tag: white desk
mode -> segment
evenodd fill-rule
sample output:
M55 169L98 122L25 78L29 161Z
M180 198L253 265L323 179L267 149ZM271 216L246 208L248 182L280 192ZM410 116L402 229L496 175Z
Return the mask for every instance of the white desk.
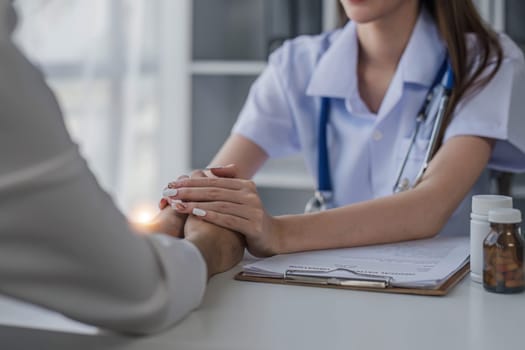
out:
M511 295L499 295L486 292L467 277L445 297L426 297L324 289L320 288L261 284L235 281L231 278L239 268L212 279L201 307L169 331L154 336L142 338L129 338L111 334L93 336L26 329L15 327L0 327L0 349L30 348L49 349L223 349L360 349L437 349L525 349L525 294Z

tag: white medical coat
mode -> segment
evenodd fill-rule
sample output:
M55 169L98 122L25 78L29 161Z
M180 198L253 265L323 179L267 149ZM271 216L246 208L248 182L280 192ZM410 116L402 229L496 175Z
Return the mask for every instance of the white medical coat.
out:
M416 116L446 54L445 48L435 23L427 11L422 10L412 34L378 112L372 114L359 96L357 73L358 45L355 23L350 22L342 29L315 36L303 36L287 42L270 57L269 65L253 85L233 131L251 140L258 145L271 157L279 157L302 153L308 170L317 178L317 166L319 115L321 97L331 97L331 108L328 136L329 160L336 207L390 195L414 130ZM444 142L457 135L475 135L495 139L496 143L487 168L514 172L525 171L525 66L522 51L503 33L500 38L505 58L496 76L485 86L460 102L445 133ZM442 232L448 234L468 234L470 195L489 192L489 175L485 172L465 199ZM426 123L410 155L404 175L413 181L421 165L431 133L431 123ZM468 37L471 55L475 56L475 38Z

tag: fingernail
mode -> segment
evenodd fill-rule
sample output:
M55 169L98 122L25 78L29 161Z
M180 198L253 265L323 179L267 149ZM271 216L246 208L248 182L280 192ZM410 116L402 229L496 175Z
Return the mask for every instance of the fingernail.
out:
M206 215L206 211L202 209L196 208L195 207L192 211L192 213L193 215L202 217Z
M177 195L178 191L177 189L168 188L163 190L163 197L175 197Z
M183 210L187 208L188 206L187 204L178 199L174 199L176 200L171 200L170 203L171 207L176 210Z
M229 165L221 166L210 166L204 169L205 170L213 170L218 169L229 168L234 166L234 164L227 164Z

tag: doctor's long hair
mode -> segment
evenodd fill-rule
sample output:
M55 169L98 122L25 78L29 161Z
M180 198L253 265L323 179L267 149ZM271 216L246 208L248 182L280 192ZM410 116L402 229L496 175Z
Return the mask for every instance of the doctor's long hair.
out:
M438 138L439 142L436 152L441 145L446 129L453 117L454 111L459 102L489 82L497 73L503 60L503 50L498 38L498 34L485 23L471 0L421 0L421 4L426 7L433 17L446 46L455 76L455 85L444 119L444 126L440 131ZM510 195L512 177L510 173L500 172L495 175L498 193L504 195ZM474 35L477 41L477 46L471 50L475 52L469 52L466 34Z
M485 23L471 0L420 0L422 6L426 8L435 20L440 34L446 45L455 76L455 86L445 115L444 124L439 140L443 138L444 131L450 122L455 108L460 100L487 84L495 75L499 69L503 58L503 50L498 39L498 34ZM477 39L478 43L475 57L469 52L466 34L473 34ZM339 8L339 21L341 26L349 20L340 2L338 2ZM476 68L472 70L475 59Z
M471 0L421 0L421 4L430 12L436 22L441 36L445 42L455 76L455 85L444 119L444 126L440 131L438 138L439 142L436 152L441 145L445 131L453 117L454 111L459 102L464 99L489 82L497 73L503 60L503 50L498 38L498 34L485 23ZM494 174L499 194L510 195L512 177L511 173L502 172ZM466 34L474 35L477 41L477 46L471 50L475 52L469 52Z
M503 58L503 50L499 42L498 34L485 23L471 0L421 0L422 5L426 7L436 21L440 33L446 45L455 76L455 85L445 117L443 128L439 139L442 140L444 131L450 122L453 112L459 101L485 85L493 78L500 68ZM476 54L472 56L467 43L466 33L473 35L477 38Z

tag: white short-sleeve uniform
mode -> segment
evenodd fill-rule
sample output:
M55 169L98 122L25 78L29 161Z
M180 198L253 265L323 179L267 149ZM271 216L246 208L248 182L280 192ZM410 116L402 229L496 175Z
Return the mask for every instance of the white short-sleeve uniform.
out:
M267 68L253 85L233 131L251 140L265 150L270 157L280 157L302 152L308 169L316 178L318 145L317 134L321 96L331 98L330 122L328 126L329 159L336 207L390 195L415 126L415 117L446 54L444 45L433 19L426 11L422 11L378 112L371 113L359 95L356 75L358 47L355 24L350 22L342 29L316 36L304 36L287 42L271 56ZM522 52L507 36L500 35L505 57L496 76L485 86L459 104L446 131L444 142L457 135L477 135L497 140L487 168L514 172L525 171L525 99L520 97L525 91L525 67ZM486 170L441 233L457 235L467 234L470 206L468 202L472 194L489 192L489 176ZM413 180L420 167L430 135L430 125L425 125L408 162L405 174Z

